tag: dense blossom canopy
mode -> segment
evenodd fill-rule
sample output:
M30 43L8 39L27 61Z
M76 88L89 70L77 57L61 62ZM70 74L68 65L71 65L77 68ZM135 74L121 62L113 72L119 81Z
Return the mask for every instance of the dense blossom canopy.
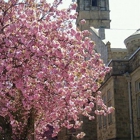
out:
M95 118L89 114L95 106L94 104L99 105L98 110L95 109L94 113L99 115L103 114L105 115L113 110L112 107L106 107L101 99L100 92L96 92L100 86L101 81L103 81L105 74L111 69L104 65L102 60L100 59L100 55L94 51L94 43L88 38L89 32L87 31L80 31L74 28L73 27L72 21L77 18L77 13L70 12L76 9L76 4L72 3L68 9L58 9L59 5L63 1L59 0L54 0L54 2L50 4L45 0L0 0L0 118L4 123L0 123L1 133L5 133L5 124L9 124L9 129L11 129L11 135L14 140L24 139L28 137L29 140L32 133L34 133L37 140L45 139L43 135L49 128L47 125L53 126L53 137L60 131L60 128L65 127L69 129L72 127L77 128L81 125L82 121L79 118L79 114L89 117L90 120ZM77 137L81 137L84 135L82 131ZM81 23L82 25L85 21L83 19ZM72 119L75 123L71 124Z

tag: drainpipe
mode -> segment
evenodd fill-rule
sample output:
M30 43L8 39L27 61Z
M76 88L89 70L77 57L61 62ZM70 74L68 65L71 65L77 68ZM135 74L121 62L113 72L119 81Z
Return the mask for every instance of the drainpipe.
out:
M129 73L127 71L124 75L127 81L128 85L128 89L129 101L129 110L130 124L130 128L131 140L133 140L133 134L134 136L133 131L133 122L132 109L132 99L131 86L131 78Z

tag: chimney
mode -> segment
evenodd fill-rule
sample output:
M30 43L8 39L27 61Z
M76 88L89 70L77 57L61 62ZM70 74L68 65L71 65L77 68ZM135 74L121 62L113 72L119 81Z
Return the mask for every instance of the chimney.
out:
M102 40L106 39L105 38L105 28L104 27L100 27L98 31L99 36L101 39Z

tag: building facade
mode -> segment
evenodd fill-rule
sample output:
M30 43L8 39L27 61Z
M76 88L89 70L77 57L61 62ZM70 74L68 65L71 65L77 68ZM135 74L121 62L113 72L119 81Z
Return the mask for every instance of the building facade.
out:
M76 21L77 26L80 30L84 30L87 29L87 31L90 27L99 28L97 29L102 28L110 28L110 17L109 4L109 0L77 0L78 8L77 7L78 17ZM81 19L85 19L86 20L86 24L82 25L79 24Z
M128 37L124 42L126 45L126 49L119 49L121 48L111 49L110 47L110 43L107 43L108 49L108 54L110 61L108 64L108 66L112 67L112 71L107 75L105 81L102 85L100 89L102 92L102 96L105 103L109 106L111 106L110 105L115 107L115 111L107 116L98 116L97 121L97 140L140 140L140 30L137 30L134 34Z

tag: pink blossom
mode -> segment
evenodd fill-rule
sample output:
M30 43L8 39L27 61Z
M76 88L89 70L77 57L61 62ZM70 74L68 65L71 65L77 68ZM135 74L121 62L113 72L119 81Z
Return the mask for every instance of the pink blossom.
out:
M0 35L0 82L0 116L4 116L11 125L13 139L20 139L24 132L28 132L25 139L29 139L30 134L35 133L35 139L40 140L44 138L44 133L48 130L47 125L48 124L53 127L54 131L52 132L52 136L56 136L62 127L70 129L73 127L77 129L82 125L79 115L87 116L91 121L96 116L90 116L90 112L97 106L101 109L95 111L95 114L100 115L105 115L111 113L115 108L105 106L101 97L101 92L98 91L100 85L98 81L104 80L105 74L110 71L110 68L106 67L100 58L100 54L94 52L94 43L88 36L90 35L89 31L80 31L72 27L73 23L73 20L77 18L78 13L71 11L76 9L77 5L76 2L72 4L69 9L59 9L59 5L61 4L61 0L55 0L51 5L45 0L38 1L38 3L34 0L25 0L20 3L16 0L14 0L7 2L2 0L2 5L3 9L1 15L1 28L3 29ZM82 132L76 136L81 139L85 134ZM86 20L81 20L81 24L85 24ZM74 125L70 123L72 119L75 121ZM96 96L91 95L93 92L97 92ZM32 124L26 123L30 120L35 120L30 122ZM34 126L34 132L31 130L33 130L30 125Z
M92 102L90 102L89 105L92 109L94 107L94 103Z
M79 139L82 139L85 135L85 133L83 132L80 133L76 135L78 136L75 136Z
M91 112L91 110L92 110L90 106L86 106L85 109L87 112Z
M71 8L74 10L76 10L77 6L77 2L76 4L75 2L71 4Z
M85 24L86 22L85 18L84 20L83 18L80 22L81 24Z
M89 120L92 120L96 118L93 116L89 116Z
M101 95L101 91L98 91L97 94L100 95Z
M108 107L108 113L112 113L115 109L114 107Z

